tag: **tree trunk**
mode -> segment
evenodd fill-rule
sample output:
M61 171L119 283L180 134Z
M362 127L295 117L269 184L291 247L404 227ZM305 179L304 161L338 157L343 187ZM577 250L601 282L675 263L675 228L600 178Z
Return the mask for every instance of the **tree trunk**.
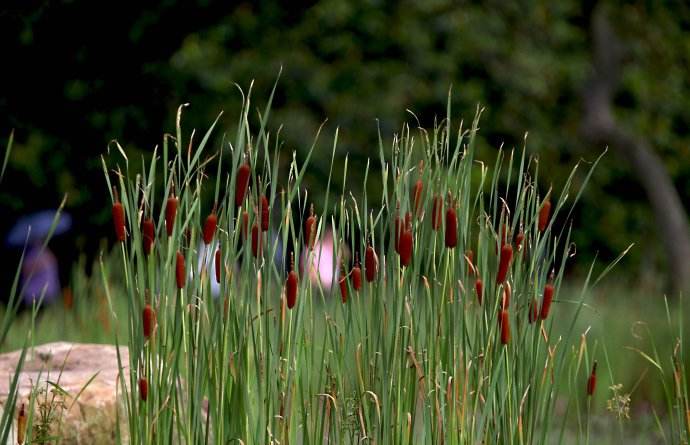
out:
M665 250L671 288L674 293L690 288L690 225L679 195L662 161L645 139L627 130L614 117L612 107L612 98L618 83L621 48L611 27L602 10L598 8L594 14L592 26L593 48L593 74L584 92L584 107L585 115L582 129L585 137L594 142L608 144L629 163L644 188L655 215L659 235Z

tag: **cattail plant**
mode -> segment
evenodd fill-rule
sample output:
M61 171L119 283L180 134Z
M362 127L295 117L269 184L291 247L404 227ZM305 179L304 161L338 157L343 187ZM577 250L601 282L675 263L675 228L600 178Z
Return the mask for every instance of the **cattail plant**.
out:
M512 288L509 282L505 282L504 285L502 294L501 307L503 310L507 310L510 304L510 300L512 291Z
M178 198L174 195L174 191L171 191L170 195L166 202L165 211L165 223L167 236L171 237L173 233L175 218L176 218L178 203Z
M457 234L458 230L457 223L457 216L455 208L455 201L453 201L449 193L448 201L449 199L448 208L446 214L445 241L446 248L450 249L454 249L457 245Z
M522 227L521 227L518 233L515 238L515 243L517 251L519 251L522 249L525 235L523 230Z
M152 307L151 304L147 303L144 308L142 314L142 318L143 334L146 339L149 339L153 333L155 327L156 321L155 312Z
M216 281L219 285L221 282L221 272L223 268L221 251L220 246L216 249L215 256L215 275Z
M431 223L433 231L438 231L442 225L443 209L443 199L440 195L436 195L433 200L432 207L432 212Z
M203 238L205 245L209 245L213 240L214 236L217 226L217 215L216 213L217 205L215 202L212 211L207 217L204 224L203 231Z
M249 214L247 210L242 211L241 220L241 224L243 237L244 239L248 239L249 231Z
M185 259L183 254L179 250L176 254L176 284L178 289L184 289L186 282L186 278Z
M551 412L579 413L572 405L561 410L555 403L577 403L559 392L584 382L571 355L581 337L573 332L579 324L534 323L546 317L554 292L553 276L544 287L545 267L559 264L558 284L571 257L560 248L571 244L569 231L551 231L552 219L537 239L528 238L539 229L540 206L537 162L499 150L495 173L477 155L474 144L478 121L468 127L459 120L439 119L434 131L406 127L394 137L391 151L380 144L381 196L333 198L330 178L317 204L303 199L311 150L301 164L280 152L285 146L269 129L263 109L255 126L247 101L232 143L225 141L214 156L202 147L210 137L197 144L178 125L174 149L153 157L142 173L129 164L118 185L126 208L143 193L143 203L153 202L148 193L181 178L177 188L171 186L164 213L168 241L147 261L141 249L115 249L117 275L103 266L104 286L122 285L128 310L129 359L119 377L129 400L123 404L131 443L147 445L173 440L182 443L354 443L366 437L371 443L541 443L559 436L552 433ZM209 166L217 162L213 209L209 215L206 197ZM322 249L315 248L320 221L329 232ZM409 176L421 158L432 175ZM124 211L115 230L119 240L126 239ZM197 250L192 241L176 238L188 232L206 245ZM530 248L529 256L513 262L515 252ZM275 200L266 183L284 190ZM305 261L303 271L294 266L298 252ZM428 199L430 228L422 221ZM142 289L155 289L155 298L141 296ZM210 268L215 265L215 281L223 284L220 296ZM362 272L375 285L362 287ZM287 159L290 166L284 169L273 163ZM285 272L285 252L292 252ZM581 196L566 189L562 196ZM234 161L228 173L227 153Z
M594 394L596 387L597 378L596 374L597 368L597 363L598 362L594 361L592 369L587 381L587 396L591 396Z
M549 281L545 286L543 292L543 296L540 313L540 317L542 320L546 320L548 316L554 293L554 286L552 282L553 280L554 272L552 271L550 276Z
M259 225L256 221L253 223L251 232L252 234L251 244L253 256L257 258L261 255L262 247L262 233L259 227Z
M313 250L315 242L316 236L317 225L316 224L316 217L314 213L314 206L315 205L311 204L310 209L310 213L308 217L305 222L304 229L305 245L311 250Z
M408 223L405 228L400 235L399 246L399 251L400 261L401 265L405 267L410 265L412 256L413 240L412 229L410 224Z
M479 278L477 278L475 282L475 289L479 305L483 304L482 303L483 297L483 281Z
M371 283L375 280L378 272L378 259L375 251L372 245L368 245L365 252L365 273L367 282Z
M362 283L361 275L361 271L358 254L356 254L356 258L355 263L351 271L352 283L353 289L356 291L360 291Z
M550 198L547 196L546 200L542 205L539 211L538 218L538 228L540 232L544 232L548 225L551 209L551 205Z
M236 178L235 189L235 205L239 207L244 200L248 189L251 173L251 169L245 158L243 163L238 167Z
M138 385L140 398L142 402L146 402L148 397L148 382L146 378L142 377L138 379Z
M152 218L146 218L142 223L142 230L143 242L144 254L149 255L152 251L155 240L155 225Z
M269 228L270 218L270 212L268 198L263 194L260 199L260 211L261 229L263 232L267 232Z
M123 206L119 199L119 196L116 188L113 186L114 203L112 207L112 215L115 234L118 241L123 242L126 240L125 219L125 214Z
M287 306L290 310L295 306L297 298L298 288L298 278L297 274L294 269L294 253L291 257L290 271L287 278L285 288L286 295L287 301Z
M500 284L505 282L509 270L513 255L513 249L511 244L505 244L501 249L500 255L499 262L498 272L496 278L496 283Z
M500 336L502 345L506 345L509 343L511 334L510 328L510 324L509 315L507 310L504 309L500 311L499 319L500 329Z
M423 200L423 189L424 185L421 177L422 173L423 165L423 161L420 161L419 170L419 174L420 176L415 183L413 187L413 197L414 215L418 217L421 215Z

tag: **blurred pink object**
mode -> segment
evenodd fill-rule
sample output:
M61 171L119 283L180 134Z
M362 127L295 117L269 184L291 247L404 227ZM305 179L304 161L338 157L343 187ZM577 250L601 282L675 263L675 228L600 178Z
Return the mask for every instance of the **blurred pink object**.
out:
M300 260L300 270L304 276L304 265L306 261L307 255L311 258L311 267L309 267L309 279L312 284L318 285L320 281L322 287L326 288L330 288L334 280L335 271L339 269L339 262L335 257L335 250L332 232L327 231L321 239L315 242L313 251L303 250Z

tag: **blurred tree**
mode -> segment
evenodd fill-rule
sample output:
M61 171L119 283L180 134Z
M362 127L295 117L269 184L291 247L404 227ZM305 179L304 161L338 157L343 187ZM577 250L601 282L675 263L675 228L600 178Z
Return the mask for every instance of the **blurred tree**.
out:
M658 236L663 243L669 265L669 271L674 293L687 289L690 281L690 229L687 216L680 197L661 159L645 139L632 133L618 122L613 113L612 98L619 85L621 52L623 48L611 27L605 10L601 8L595 13L592 26L593 36L593 72L583 95L585 113L583 123L583 132L587 138L596 142L610 143L630 165L645 190L655 215L658 228Z

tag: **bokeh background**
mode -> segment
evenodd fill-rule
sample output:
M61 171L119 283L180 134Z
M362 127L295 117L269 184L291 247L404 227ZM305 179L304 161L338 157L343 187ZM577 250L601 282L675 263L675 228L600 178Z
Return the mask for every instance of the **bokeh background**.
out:
M581 265L595 256L611 261L632 242L635 246L616 270L617 279L631 287L642 287L657 295L686 286L690 268L690 240L686 208L690 198L690 7L683 1L486 1L376 1L258 2L162 1L152 4L117 2L24 0L0 4L0 35L2 86L0 90L0 139L4 142L14 128L15 143L0 196L0 232L5 235L19 215L55 206L67 195L66 209L73 217L73 230L51 241L65 281L77 257L95 258L110 235L110 205L99 158L113 138L132 152L149 157L165 132L172 132L178 104L191 103L182 120L185 128L204 131L223 109L222 127L232 133L241 99L237 84L247 91L253 79L253 103L262 108L282 66L271 122L274 130L281 126L286 149L306 153L320 124L328 118L307 183L318 185L325 180L333 132L340 126L339 150L350 154L350 185L355 188L368 156L377 156L377 127L388 138L406 122L415 123L409 108L426 127L444 116L450 87L453 115L471 121L478 105L484 107L478 155L490 161L499 146L522 148L526 131L528 153L538 156L549 181L558 189L577 160L593 160L609 145L610 149L595 173L575 216L574 236ZM19 251L3 247L2 260L12 265ZM14 268L3 268L2 289L10 283Z

